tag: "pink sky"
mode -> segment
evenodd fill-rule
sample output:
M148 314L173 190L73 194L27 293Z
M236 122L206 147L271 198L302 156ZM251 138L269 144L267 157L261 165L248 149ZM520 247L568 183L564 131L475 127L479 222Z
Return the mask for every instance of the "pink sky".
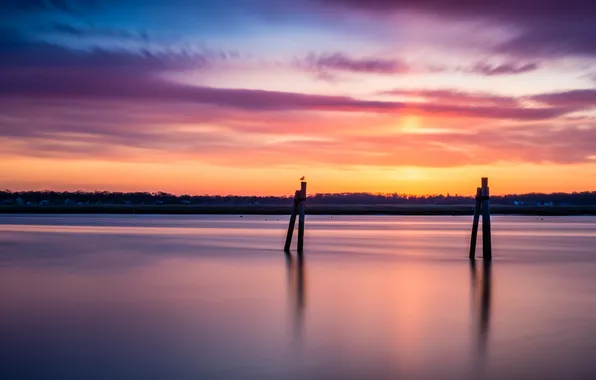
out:
M280 4L268 0L207 2L163 1L132 2L100 1L96 5L75 1L69 4L31 0L28 8L11 1L0 7L4 16L0 22L0 102L1 184L7 189L130 190L201 194L290 194L301 176L306 175L312 192L346 192L350 191L472 194L481 176L489 176L495 193L592 190L596 185L596 44L596 9L585 0L516 2L512 0L478 3L461 0L446 2L393 0L302 0Z

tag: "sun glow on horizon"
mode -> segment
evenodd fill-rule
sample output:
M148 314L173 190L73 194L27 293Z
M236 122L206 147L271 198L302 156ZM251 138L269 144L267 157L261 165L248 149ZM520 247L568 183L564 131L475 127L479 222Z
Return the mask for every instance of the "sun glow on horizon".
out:
M121 191L163 191L176 194L263 195L290 195L298 182L298 178L305 175L309 184L309 193L335 193L348 192L397 193L417 195L448 194L473 195L480 177L489 176L491 183L491 190L494 195L503 194L537 192L563 192L584 191L596 188L596 164L548 166L520 164L513 172L509 165L489 166L469 166L454 168L425 168L412 166L394 167L383 167L319 168L300 165L286 168L238 168L213 166L191 163L181 163L177 165L152 163L132 163L89 161L69 161L45 159L19 159L4 160L3 167L4 187L13 191L38 190L80 190L91 191L98 190ZM568 180L552 182L551 173L561 177L565 176Z
M586 38L596 33L596 27L581 9L575 24L556 23L556 34L542 18L549 12L526 12L526 6L506 1L497 13L491 4L450 6L439 2L409 1L386 2L382 12L374 2L332 1L324 6L318 1L267 2L246 0L241 4L214 3L149 1L122 5L112 2L96 9L77 3L77 15L66 7L21 7L10 3L2 10L11 14L15 22L3 26L0 71L0 186L12 189L105 189L184 193L281 195L291 193L297 179L306 174L313 192L374 192L422 194L450 193L473 194L479 177L490 176L493 193L578 191L596 189L596 94L594 68L596 51ZM283 16L271 23L273 13Z

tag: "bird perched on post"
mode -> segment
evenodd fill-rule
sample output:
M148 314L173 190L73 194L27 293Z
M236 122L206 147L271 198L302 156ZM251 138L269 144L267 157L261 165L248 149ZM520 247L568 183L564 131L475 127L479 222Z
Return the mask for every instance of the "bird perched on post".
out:
M303 176L299 179L302 181L305 180L305 176Z

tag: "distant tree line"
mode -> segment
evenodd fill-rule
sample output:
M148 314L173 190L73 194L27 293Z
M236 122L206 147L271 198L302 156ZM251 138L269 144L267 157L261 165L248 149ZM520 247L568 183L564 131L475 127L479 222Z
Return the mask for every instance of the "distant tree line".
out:
M136 205L147 204L153 205L168 204L243 205L253 204L258 205L274 205L289 204L293 201L290 196L264 196L176 195L163 192L134 192L130 193L101 191L88 192L82 191L69 192L47 191L31 191L15 192L8 190L0 191L0 205L55 204L132 204ZM320 193L309 196L308 203L320 205L333 204L359 204L363 205L380 204L423 204L454 205L473 204L474 200L473 196L449 195L421 195L370 193ZM523 205L533 206L540 205L548 206L561 205L596 205L596 192L576 192L572 193L555 193L547 194L539 193L515 194L496 196L491 196L492 204Z

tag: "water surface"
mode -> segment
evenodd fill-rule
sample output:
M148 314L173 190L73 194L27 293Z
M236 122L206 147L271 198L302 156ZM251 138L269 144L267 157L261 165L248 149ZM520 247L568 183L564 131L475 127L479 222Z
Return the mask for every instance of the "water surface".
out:
M493 261L491 266L467 260L471 217L308 216L304 258L286 257L282 251L288 217L270 216L39 216L0 216L0 379L324 379L398 378L413 379L596 378L596 217L493 217Z

